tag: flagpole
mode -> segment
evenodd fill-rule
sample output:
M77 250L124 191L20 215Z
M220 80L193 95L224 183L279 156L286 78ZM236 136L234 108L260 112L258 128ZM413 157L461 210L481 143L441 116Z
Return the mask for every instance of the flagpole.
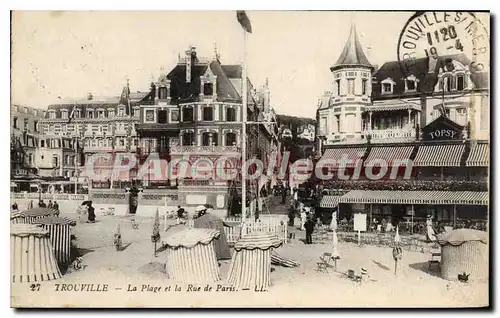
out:
M243 35L244 39L243 46L242 73L242 112L242 135L240 136L240 140L242 152L242 168L247 160L246 151L246 138L247 104L247 70L246 65L247 43L247 31L243 29ZM247 178L245 169L242 169L242 235L244 232L244 226L246 219L246 180Z
M75 156L74 160L75 176L75 181L74 186L75 184L74 194L77 194L78 180L78 169L77 165L78 149L77 143L79 132L78 124L76 122L75 125L75 137L74 152Z

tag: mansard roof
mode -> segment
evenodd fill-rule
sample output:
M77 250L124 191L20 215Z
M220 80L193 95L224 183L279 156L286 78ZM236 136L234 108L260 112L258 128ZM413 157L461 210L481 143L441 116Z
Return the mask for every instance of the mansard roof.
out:
M451 55L440 56L437 60L435 64L429 62L429 58L423 58L399 62L400 61L393 61L384 63L373 75L372 90L374 99L379 98L391 97L404 95L407 96L413 95L418 96L422 94L432 94L436 85L438 80L439 70L444 65L446 60L450 59L458 62L465 66L471 64L470 59L464 54L455 54ZM471 79L476 89L486 89L489 87L488 72L471 72ZM410 76L414 76L418 82L416 92L405 92L405 79ZM392 94L382 94L381 82L390 77L395 83ZM429 67L433 68L430 71Z

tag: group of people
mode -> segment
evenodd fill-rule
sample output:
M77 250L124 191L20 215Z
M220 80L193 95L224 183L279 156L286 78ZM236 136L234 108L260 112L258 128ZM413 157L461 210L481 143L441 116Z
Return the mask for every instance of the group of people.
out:
M52 202L52 200L49 200L49 203L47 204L41 199L38 204L38 207L41 208L45 208L55 210L57 216L59 213L59 206L57 202L57 201ZM15 201L14 203L11 207L11 210L14 211L18 211L19 209L18 205ZM32 209L34 208L34 204L32 199L28 205L28 209Z

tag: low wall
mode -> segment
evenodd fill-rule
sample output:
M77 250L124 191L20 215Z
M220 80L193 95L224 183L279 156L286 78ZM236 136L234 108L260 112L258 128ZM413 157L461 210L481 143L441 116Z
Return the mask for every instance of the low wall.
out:
M84 200L56 200L59 206L59 210L62 214L67 213L76 213L78 206L80 206L83 201ZM38 199L34 200L28 199L12 199L11 197L11 205L15 203L17 204L20 211L28 209L31 201L33 201L33 205L34 207L38 207ZM48 203L48 200L44 200L44 202Z
M83 201L88 199L88 195L80 194L54 194L42 193L41 198L47 205L50 199L53 203L53 201L57 201L61 213L75 213L78 207ZM18 205L18 209L22 211L28 209L31 202L33 202L33 207L38 207L40 195L39 193L29 193L25 192L15 193L14 192L10 194L10 199L11 205L15 203Z

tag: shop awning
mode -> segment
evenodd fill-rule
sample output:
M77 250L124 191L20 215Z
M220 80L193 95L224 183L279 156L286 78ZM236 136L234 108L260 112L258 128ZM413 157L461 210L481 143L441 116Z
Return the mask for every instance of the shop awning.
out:
M413 166L429 166L433 167L452 166L460 166L460 161L462 156L465 149L465 144L451 145L423 145L419 147L417 154L413 162Z
M470 191L401 191L379 190L353 190L339 198L339 203L361 203L384 204L439 204L444 205L448 204L465 205L488 205L488 192Z
M356 161L361 159L364 155L366 151L366 147L359 147L355 148L343 148L327 149L319 161L320 162L324 160L335 160L335 163L327 163L323 165L326 167L335 168L340 166L340 162L343 157L351 161L345 164L345 168L346 167L352 168L356 166Z
M320 202L320 208L334 208L338 206L340 196L328 195L324 195L326 196L323 196Z
M488 144L475 144L471 149L470 153L467 160L466 161L466 166L488 167L488 159L489 153Z
M412 152L414 148L413 146L404 146L400 147L396 146L390 147L375 147L371 149L369 154L363 165L368 166L378 165L378 167L383 160L388 166L392 166L394 162L398 165L395 161L409 159Z

